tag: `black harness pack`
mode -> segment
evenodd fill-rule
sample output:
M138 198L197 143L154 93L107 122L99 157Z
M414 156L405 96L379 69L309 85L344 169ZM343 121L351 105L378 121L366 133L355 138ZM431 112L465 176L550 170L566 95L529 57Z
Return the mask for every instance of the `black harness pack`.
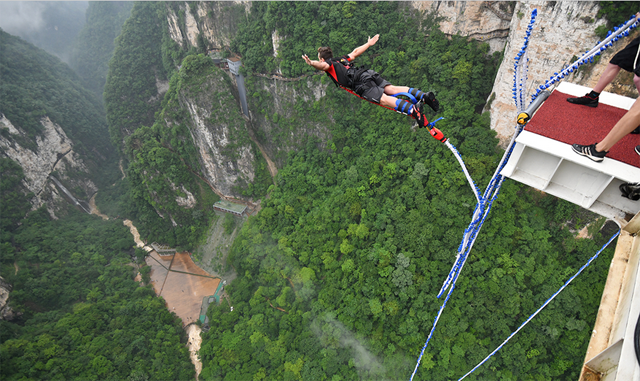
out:
M339 58L330 58L328 63L334 68L334 73L327 71L327 75L331 78L338 87L346 87L350 89L358 91L355 87L362 74L368 70L366 68L360 67L352 66L351 62L348 61L346 56Z

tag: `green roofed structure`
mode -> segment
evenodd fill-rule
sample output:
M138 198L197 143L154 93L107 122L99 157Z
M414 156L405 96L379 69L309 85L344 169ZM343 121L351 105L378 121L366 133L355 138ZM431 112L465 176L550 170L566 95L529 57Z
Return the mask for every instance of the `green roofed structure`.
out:
M238 204L222 200L220 200L214 204L214 209L234 214L239 216L243 215L243 214L247 207L246 205Z

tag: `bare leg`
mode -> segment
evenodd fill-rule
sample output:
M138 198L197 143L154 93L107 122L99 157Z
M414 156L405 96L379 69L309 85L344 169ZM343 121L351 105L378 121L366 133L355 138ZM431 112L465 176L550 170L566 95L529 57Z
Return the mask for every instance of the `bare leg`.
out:
M640 98L638 98L627 113L620 119L601 142L596 145L596 150L600 152L605 151L609 151L610 148L620 140L640 125Z
M396 104L396 100L399 98L394 97L384 94L382 94L380 102L381 105L391 108L395 108ZM392 86L389 86L385 87L385 94L387 89L387 88ZM391 94L396 94L394 93L393 93Z
M388 95L393 95L402 92L409 92L410 87L404 86L400 86L388 85L384 87L384 93Z
M596 85L592 90L600 94L608 84L611 83L621 69L619 66L609 63L600 77Z
M637 77L639 76L634 74L634 83L639 93L640 93L640 77Z

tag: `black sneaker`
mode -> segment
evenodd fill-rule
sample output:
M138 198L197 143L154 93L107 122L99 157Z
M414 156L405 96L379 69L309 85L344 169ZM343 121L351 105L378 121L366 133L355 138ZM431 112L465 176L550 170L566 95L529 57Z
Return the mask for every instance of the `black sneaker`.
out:
M640 134L640 126L639 126L630 133L632 134Z
M623 197L625 197L634 201L640 200L640 183L624 183L619 186L619 188Z
M592 97L591 95L587 94L585 96L576 98L567 98L567 101L571 103L576 104L583 105L591 107L597 107L599 100L598 102L599 97Z
M435 95L431 92L427 92L422 95L422 97L421 101L429 106L434 112L438 112L439 108L439 102L435 99Z
M598 152L595 147L597 143L590 145L585 145L573 144L572 147L573 151L580 155L585 156L592 160L596 162L602 162L607 153L608 152Z
M635 151L639 156L640 154L640 145L639 145L635 147Z
M421 110L418 110L418 107L414 106L412 110L411 115L417 122L418 126L418 128L424 128L428 122Z

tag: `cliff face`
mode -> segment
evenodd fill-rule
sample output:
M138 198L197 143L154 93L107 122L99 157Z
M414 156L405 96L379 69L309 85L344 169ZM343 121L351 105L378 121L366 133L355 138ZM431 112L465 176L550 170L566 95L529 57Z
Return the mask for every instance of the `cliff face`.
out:
M16 162L22 167L25 177L23 184L26 189L36 195L30 200L33 210L45 204L51 216L55 218L63 200L59 191L50 180L49 176L55 171L58 179L74 192L76 197L88 200L97 190L96 185L88 178L89 170L80 155L73 150L74 143L67 136L63 129L45 116L40 122L44 129L43 133L35 137L34 141L29 140L26 133L13 125L4 115L0 114L0 128L6 128L10 134L0 135L0 148L5 155ZM31 142L31 147L24 146Z
M0 277L0 320L4 320L9 321L13 320L14 318L21 315L20 311L16 314L8 304L9 295L11 290L12 290L12 286L5 281L4 278Z
M180 4L180 13L184 13L184 19L180 19L179 15L172 9L168 9L168 25L171 38L182 47L198 47L197 38L200 33L210 49L218 49L229 46L237 31L238 25L246 16L251 6L251 1L220 1L218 2L208 2L186 3Z
M259 142L263 147L268 157L280 167L285 163L288 151L297 150L304 140L310 136L316 137L322 147L331 136L326 122L332 119L332 111L314 108L314 103L319 102L326 96L327 84L323 84L318 76L311 76L293 80L284 80L276 77L258 76L252 76L247 81L248 95L248 103L251 116L251 124L253 131ZM305 120L309 121L304 125L294 125L290 120ZM306 114L306 118L299 115ZM318 117L314 121L311 117Z
M254 180L255 172L255 158L246 129L245 120L240 112L238 104L233 96L233 90L228 79L224 78L225 74L220 69L200 80L196 91L194 87L180 91L179 100L181 106L188 111L189 119L188 127L193 141L198 151L203 175L210 184L225 196L236 197L241 196L232 188L242 182L249 183Z
M514 132L515 122L517 112L512 97L513 79L514 71L513 66L514 58L524 43L525 34L532 10L538 8L538 14L530 40L528 49L529 67L527 87L529 101L536 88L545 82L552 75L571 63L574 56L578 57L586 51L592 48L599 39L593 31L598 25L605 24L603 20L595 20L599 7L596 2L568 2L526 1L517 3L510 27L509 35L505 49L504 60L496 76L492 96L496 98L485 109L491 111L491 128L497 131L501 144L506 144ZM588 78L581 75L564 79L570 82L595 84L603 67L609 62L604 56ZM624 42L618 43L623 46Z
M506 42L509 33L511 20L513 13L513 6L511 2L482 1L413 1L410 6L423 13L435 13L440 19L440 30L448 36L459 34L489 44L491 53L502 50Z
M595 19L600 6L595 2L567 2L545 1L498 2L491 1L475 2L427 1L410 3L413 8L425 13L435 13L440 19L440 29L447 35L458 34L489 43L491 52L504 50L504 59L495 79L493 91L484 110L491 112L491 128L496 130L502 145L507 143L514 131L516 110L512 97L514 58L523 44L526 30L532 10L538 8L538 15L529 44L528 100L535 89L553 74L572 62L572 58L577 57L594 46L599 39L593 31L606 21ZM565 78L566 81L591 87L595 85L611 57L640 32L636 32L633 36L618 42L604 53L598 63L587 65L583 69ZM630 74L622 71L614 82L604 90L630 96L638 96Z
M309 107L325 95L326 87L317 77L291 79L251 74L246 80L248 104L250 118L246 119L240 114L236 115L236 111L240 111L237 80L226 70L232 84L231 88L220 78L208 77L202 87L209 89L202 93L223 94L235 97L218 112L211 112L211 99L203 95L194 98L183 93L179 100L191 117L191 134L201 156L200 160L204 176L210 184L225 196L238 197L232 189L234 184L252 182L254 177L256 155L263 155L273 176L276 171L276 165L281 168L287 157L287 152L295 150L306 137L312 135L324 142L329 139L328 130L319 122L312 122L305 126L288 126L287 121L296 111L294 105L301 98ZM207 48L218 49L229 46L237 31L237 26L249 13L251 2L244 1L188 4L180 5L180 12L168 8L167 23L170 37L183 48L197 47L199 34L203 37ZM230 143L227 138L231 129L239 136L246 132L248 139L242 144ZM278 49L279 38L275 32L273 40L274 50ZM251 149L251 140L255 143L256 154ZM229 158L229 146L233 146L233 152Z

